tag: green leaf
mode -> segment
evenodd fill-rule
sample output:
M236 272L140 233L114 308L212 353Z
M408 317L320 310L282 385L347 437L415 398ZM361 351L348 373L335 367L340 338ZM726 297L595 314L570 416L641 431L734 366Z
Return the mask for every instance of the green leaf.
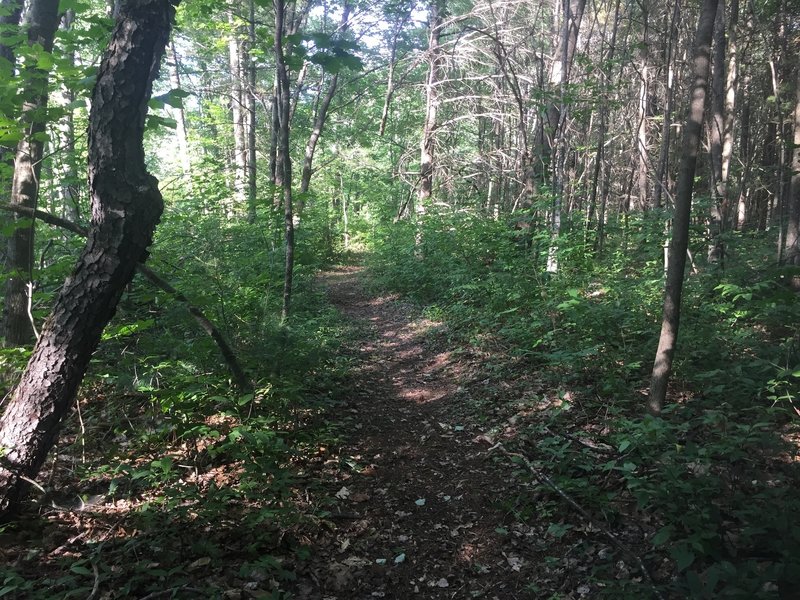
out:
M651 540L651 543L656 547L660 546L667 542L670 538L675 528L671 525L666 525L668 526L663 527L655 534Z
M164 105L168 105L174 108L183 109L183 99L193 94L182 89L174 88L163 94L151 97L150 103L151 107L158 108L163 108Z
M70 567L70 571L77 574L81 575L92 576L93 574L91 570L81 565L75 564Z
M621 453L625 451L626 449L630 447L632 441L628 440L623 440L619 445L617 450Z
M72 10L78 13L84 12L90 8L90 5L79 0L60 0L58 9L58 13L62 14L68 10Z
M692 565L696 557L694 553L684 544L675 547L670 551L671 557L675 560L678 570L682 571Z
M174 119L166 117L162 117L157 115L148 115L146 125L146 129L157 129L160 127L166 127L172 129L177 129L177 121Z

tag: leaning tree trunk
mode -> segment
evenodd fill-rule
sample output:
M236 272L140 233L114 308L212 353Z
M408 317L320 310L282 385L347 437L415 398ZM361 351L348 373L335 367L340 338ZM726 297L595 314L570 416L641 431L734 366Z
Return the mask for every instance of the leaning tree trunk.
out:
M301 195L299 199L296 212L298 221L302 216L305 201L304 196L308 192L313 171L313 161L317 145L322 134L326 121L329 108L333 98L336 94L339 75L336 71L331 79L328 89L322 101L319 105L314 118L314 124L306 145L303 164L301 173L300 190ZM345 0L340 25L338 30L341 36L347 31L350 12L352 7L349 2Z
M31 479L36 476L57 437L60 424L68 412L105 326L112 317L124 288L131 280L138 264L146 259L153 233L164 207L156 179L146 171L142 144L147 106L174 15L174 4L168 0L129 0L123 4L94 88L89 126L89 181L92 203L92 221L88 240L73 272L64 284L25 371L0 420L0 517L8 516L19 503Z
M690 91L689 104L684 131L683 146L675 199L673 235L670 245L665 290L661 333L653 368L647 408L651 414L659 414L665 401L668 383L671 372L679 326L680 307L688 243L692 196L697 159L699 152L710 68L710 49L718 0L705 0L698 24L693 55L693 81Z

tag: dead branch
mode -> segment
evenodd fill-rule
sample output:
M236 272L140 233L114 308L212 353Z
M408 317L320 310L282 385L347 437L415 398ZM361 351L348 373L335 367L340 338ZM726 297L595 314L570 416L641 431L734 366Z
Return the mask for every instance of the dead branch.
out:
M654 580L642 558L626 545L611 531L596 522L588 512L573 498L544 473L535 467L529 459L522 453L508 451L500 442L496 442L487 452L497 451L510 458L516 458L521 461L538 481L548 486L581 515L585 521L602 532L605 536L615 547L635 561L640 571L651 587L658 600L665 600L664 596L659 591ZM483 437L487 441L492 441L487 437Z

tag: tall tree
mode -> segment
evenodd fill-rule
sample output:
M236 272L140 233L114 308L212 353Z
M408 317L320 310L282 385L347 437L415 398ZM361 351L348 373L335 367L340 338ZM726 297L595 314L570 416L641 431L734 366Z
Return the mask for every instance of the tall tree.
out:
M21 122L24 134L17 145L10 199L11 204L35 209L38 198L42 159L44 152L45 113L48 101L48 68L44 67L45 61L32 61L22 72L23 80ZM17 225L8 240L6 260L6 272L8 276L5 293L5 311L3 329L6 345L24 345L32 342L34 330L29 315L29 305L32 287L34 228L33 221L21 221L17 217ZM28 6L23 20L27 30L27 43L31 48L38 46L48 53L52 51L55 33L59 23L58 12L58 0L33 0Z
M22 0L0 0L0 77L10 81L14 78L16 67L16 58L14 50L13 38L20 21L22 9ZM10 195L13 170L14 147L0 144L0 201L7 202ZM5 247L0 249L3 264L5 261ZM5 214L0 222L5 229ZM11 114L1 114L0 116L11 118Z
M428 68L425 86L425 111L420 148L420 160L419 183L415 207L418 231L416 244L421 245L421 232L422 222L426 213L426 206L432 194L434 177L435 141L438 108L440 103L438 86L443 78L443 64L444 58L440 42L446 6L445 0L430 0L428 10Z
M800 265L800 64L796 64L795 69L795 98L793 116L793 141L791 187L790 191L787 227L783 257L786 264ZM798 34L798 42L800 42L800 34Z
M244 50L245 46L242 37L242 28L233 5L229 11L228 16L231 33L228 41L231 97L230 101L234 141L233 158L231 165L233 172L234 198L234 211L244 204L247 181L247 144L245 94L244 75L247 61Z
M337 89L339 77L338 67L332 76L326 92L317 108L311 133L306 144L303 165L301 174L300 191L302 195L308 191L313 171L313 161L316 148L326 122L328 111ZM338 32L341 36L347 31L350 14L352 8L350 2L345 0ZM298 215L302 215L302 201L298 201Z
M684 130L683 145L675 199L674 218L666 279L661 332L653 368L647 408L652 415L660 414L665 401L668 383L672 368L680 321L680 308L688 244L691 207L695 173L700 146L711 59L710 52L718 0L704 0L694 44L692 67L692 81Z
M92 221L87 243L71 275L64 283L27 366L0 419L0 515L8 515L18 504L32 479L36 476L57 437L60 425L69 410L105 326L114 314L121 294L134 275L137 264L145 260L152 236L163 209L163 203L156 179L146 171L142 141L148 102L170 32L176 6L168 0L128 0L120 5L119 16L95 84L89 121L89 181L92 203Z
M290 152L290 119L291 105L289 77L284 48L284 32L287 22L287 0L274 0L275 17L274 48L276 71L276 84L278 127L277 141L278 153L277 169L280 173L280 183L282 192L284 215L285 258L282 315L283 320L288 318L290 311L292 291L294 260L294 227L292 185L292 168Z

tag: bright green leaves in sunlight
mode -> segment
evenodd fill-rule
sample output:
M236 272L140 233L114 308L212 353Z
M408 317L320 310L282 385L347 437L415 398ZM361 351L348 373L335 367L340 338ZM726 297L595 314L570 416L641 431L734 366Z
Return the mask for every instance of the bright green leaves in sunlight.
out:
M294 69L299 69L306 60L321 67L327 72L335 74L343 70L359 71L363 69L363 61L353 52L359 49L358 43L340 39L330 34L318 32L316 33L300 33L286 36L286 43L289 50L286 57L288 65Z

